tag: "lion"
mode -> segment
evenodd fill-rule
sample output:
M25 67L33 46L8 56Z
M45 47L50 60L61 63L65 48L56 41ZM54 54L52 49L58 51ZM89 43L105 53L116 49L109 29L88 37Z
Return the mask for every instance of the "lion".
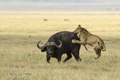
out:
M104 51L106 51L106 48L104 43L102 39L96 35L92 34L87 30L84 28L80 26L82 25L78 25L78 26L73 32L78 35L78 36L80 40L81 41L73 39L72 42L73 43L75 43L80 44L86 46L84 45L89 45L93 47L95 52L97 55L98 56L94 59L98 59L101 55L101 50Z

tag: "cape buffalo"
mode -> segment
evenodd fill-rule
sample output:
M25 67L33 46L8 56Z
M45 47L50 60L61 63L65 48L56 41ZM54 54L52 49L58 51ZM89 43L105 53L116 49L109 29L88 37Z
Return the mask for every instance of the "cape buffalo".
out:
M79 50L81 46L80 44L74 44L72 43L72 39L74 39L79 40L79 39L76 34L72 33L74 32L63 31L61 32L59 32L51 36L46 43L42 46L39 45L39 44L41 41L38 42L37 45L38 48L41 49L42 52L46 51L47 55L46 54L48 64L50 62L50 58L52 57L57 58L58 62L62 61L61 60L62 54L65 54L66 52L67 58L63 61L65 62L71 58L73 53L74 58L75 56L76 61L81 61L81 58L79 56Z

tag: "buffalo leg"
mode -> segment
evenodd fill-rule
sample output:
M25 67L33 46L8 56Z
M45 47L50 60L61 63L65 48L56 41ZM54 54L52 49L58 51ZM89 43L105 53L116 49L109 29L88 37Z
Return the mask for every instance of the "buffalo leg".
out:
M76 60L77 61L81 61L81 58L79 56L79 51L73 51L72 53Z
M67 58L62 62L65 62L71 58L72 58L72 57L71 53L67 53Z
M73 44L71 48L71 52L76 60L77 61L81 61L81 58L79 56L79 50L81 46L78 44Z
M62 61L61 60L61 58L62 54L60 54L57 58L58 62Z
M46 58L47 58L47 62L50 63L50 56L47 55Z

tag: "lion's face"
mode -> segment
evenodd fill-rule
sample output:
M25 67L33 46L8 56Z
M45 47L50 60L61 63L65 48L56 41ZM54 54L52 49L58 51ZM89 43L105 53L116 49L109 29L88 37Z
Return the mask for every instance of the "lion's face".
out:
M79 33L81 31L79 29L75 29L77 30L73 31L75 34Z
M76 34L80 32L81 30L81 26L79 24L78 26L73 32Z

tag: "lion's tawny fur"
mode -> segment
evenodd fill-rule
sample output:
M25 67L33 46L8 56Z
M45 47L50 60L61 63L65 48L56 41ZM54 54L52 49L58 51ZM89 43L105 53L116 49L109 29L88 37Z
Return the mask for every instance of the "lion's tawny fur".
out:
M98 59L101 55L101 49L103 51L107 50L106 49L105 45L102 39L96 35L92 34L87 30L79 25L78 26L73 32L78 35L78 36L80 40L81 41L77 40L74 40L76 39L72 40L72 43L75 43L85 45L89 45L93 47L94 49L94 50L98 56L98 57L94 59Z

